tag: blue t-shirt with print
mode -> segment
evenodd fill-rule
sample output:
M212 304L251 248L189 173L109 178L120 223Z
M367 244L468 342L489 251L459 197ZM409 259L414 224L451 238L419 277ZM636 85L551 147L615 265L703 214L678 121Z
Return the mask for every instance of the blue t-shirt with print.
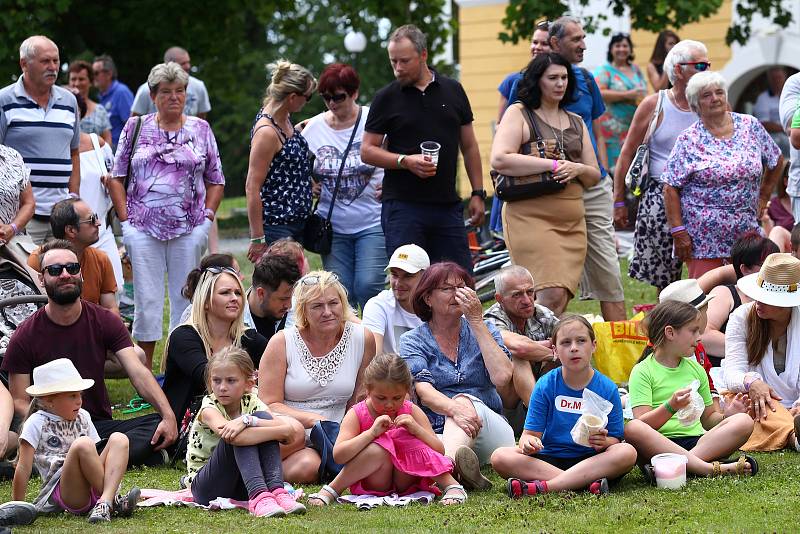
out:
M573 390L564 381L561 367L549 372L537 381L531 397L524 428L529 431L542 433L542 442L544 447L539 454L564 458L571 458L595 454L595 449L576 444L569 433L581 415L581 409L583 390ZM607 377L595 370L592 378L586 388L612 403L613 407L608 416L607 435L623 440L623 413L617 386Z

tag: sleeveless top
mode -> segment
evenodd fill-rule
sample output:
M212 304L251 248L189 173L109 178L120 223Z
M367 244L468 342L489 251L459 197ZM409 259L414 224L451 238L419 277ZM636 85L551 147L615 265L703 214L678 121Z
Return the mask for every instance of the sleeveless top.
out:
M730 318L730 313L733 313L742 303L741 297L739 295L735 284L726 284L725 286L731 293L733 305L730 311L729 316ZM725 333L727 325L729 318L720 326L720 332Z
M305 138L293 126L293 135L288 137L270 115L260 110L256 116L251 134L251 144L253 136L258 129L269 126L275 130L282 144L281 149L274 155L265 180L260 190L260 196L263 207L263 222L265 227L286 224L305 220L310 212L312 199L311 186L312 161L308 144ZM266 118L271 124L254 127L260 118Z
M328 420L341 422L345 414L347 403L354 391L358 372L362 362L364 350L364 326L347 321L340 342L327 354L320 357L313 357L295 325L284 330L287 367L284 389L284 403L293 408L318 414Z
M662 120L653 133L649 141L649 174L662 184L660 179L677 138L683 131L698 120L697 114L692 111L681 111L673 104L669 96L665 93L662 108Z
M551 126L533 111L531 113L536 129L545 143L545 158L560 159L559 148L563 139L564 159L574 162L582 162L583 140L583 121L579 115L564 110L567 114L569 121L569 127L563 130L563 138L561 130ZM583 198L583 188L580 182L573 179L562 192L558 193L561 198ZM531 155L540 156L539 151L536 145L536 132L530 132L531 150Z

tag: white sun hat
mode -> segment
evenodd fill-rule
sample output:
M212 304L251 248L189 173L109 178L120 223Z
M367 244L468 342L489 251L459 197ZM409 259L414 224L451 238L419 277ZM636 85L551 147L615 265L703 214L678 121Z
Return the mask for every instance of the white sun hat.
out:
M737 283L737 287L746 295L756 301L769 305L780 307L791 307L800 306L800 260L788 253L775 253L768 256L764 261L759 272L742 277Z
M715 296L704 293L696 279L685 279L673 282L663 289L659 296L659 302L664 302L670 300L678 301L690 304L699 309L710 301Z
M72 361L66 358L60 358L37 367L33 369L33 380L34 384L26 388L26 393L32 396L42 396L65 392L73 392L86 390L94 385L94 380L90 379L83 379L75 367Z

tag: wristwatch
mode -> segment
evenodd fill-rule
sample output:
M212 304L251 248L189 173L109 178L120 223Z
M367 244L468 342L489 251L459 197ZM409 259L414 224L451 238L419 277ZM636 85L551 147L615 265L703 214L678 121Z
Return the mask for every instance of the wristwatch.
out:
M397 158L397 164L398 168L404 168L402 163L407 156L408 155L403 154L399 154Z
M253 417L249 414L245 414L241 416L241 417L243 424L244 424L248 427L254 426L254 424Z
M485 190L486 189L476 189L471 192L471 197L477 196L484 200L487 198L487 194Z

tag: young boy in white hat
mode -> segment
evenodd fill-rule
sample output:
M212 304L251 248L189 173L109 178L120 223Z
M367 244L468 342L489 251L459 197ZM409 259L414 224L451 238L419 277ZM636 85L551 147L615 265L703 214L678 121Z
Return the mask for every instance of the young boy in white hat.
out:
M140 492L139 488L134 488L125 496L116 494L128 462L128 438L122 433L112 433L101 453L97 452L96 444L101 440L88 412L82 409L82 392L94 384L94 380L82 378L70 359L60 358L33 369L33 384L25 390L32 397L31 412L24 424L20 436L19 457L12 488L13 499L20 501L24 500L33 465L35 465L42 479L42 489L34 501L38 513L67 511L75 515L82 515L90 511L89 522L110 521L112 512L120 516L131 516Z

